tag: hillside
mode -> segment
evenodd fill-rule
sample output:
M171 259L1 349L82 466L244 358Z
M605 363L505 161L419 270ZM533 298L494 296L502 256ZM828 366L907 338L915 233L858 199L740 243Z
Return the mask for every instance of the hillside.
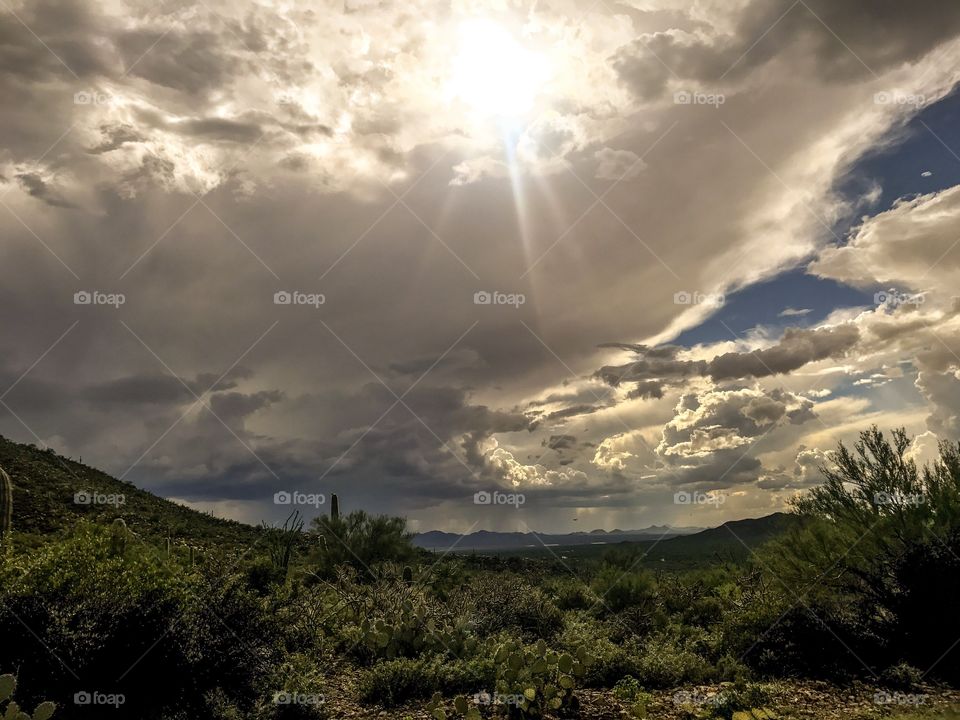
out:
M69 527L84 518L109 523L118 517L123 518L129 529L142 538L161 544L168 536L173 542L227 548L250 544L259 538L261 531L257 528L237 522L213 517L161 498L91 467L61 456L50 450L42 450L32 445L18 444L0 436L0 465L10 476L13 482L14 518L14 532L29 535L48 535ZM122 503L92 502L75 501L77 494L99 495L98 500L115 500L122 496Z

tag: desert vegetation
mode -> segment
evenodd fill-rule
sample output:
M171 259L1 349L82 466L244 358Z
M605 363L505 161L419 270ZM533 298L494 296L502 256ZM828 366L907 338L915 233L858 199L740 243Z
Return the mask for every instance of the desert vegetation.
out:
M296 512L280 527L249 528L186 514L150 499L103 514L75 515L62 511L52 533L37 494L55 498L61 470L64 488L75 487L82 467L33 448L4 442L0 455L9 473L0 473L0 674L0 701L9 717L265 720L287 718L391 717L448 718L632 717L743 720L808 716L815 693L848 697L852 689L873 700L842 717L922 717L960 681L960 621L954 607L960 567L960 446L943 445L938 463L920 468L908 457L909 437L870 429L853 448L838 447L823 484L797 500L792 521L768 543L744 540L745 555L725 558L691 544L691 563L682 570L658 569L631 543L570 563L558 554L530 558L417 551L402 519L337 510L306 525Z

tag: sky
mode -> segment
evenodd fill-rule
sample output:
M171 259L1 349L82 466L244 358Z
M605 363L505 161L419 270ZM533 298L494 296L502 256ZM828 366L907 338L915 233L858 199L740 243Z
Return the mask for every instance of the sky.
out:
M960 94L960 4L944 1L743 0L287 2L9 0L0 17L0 435L57 450L189 507L248 522L325 513L335 492L343 509L403 515L412 529L573 531L669 525L708 526L783 510L795 496L818 484L834 449L870 426L907 428L917 462L934 459L938 442L960 440Z

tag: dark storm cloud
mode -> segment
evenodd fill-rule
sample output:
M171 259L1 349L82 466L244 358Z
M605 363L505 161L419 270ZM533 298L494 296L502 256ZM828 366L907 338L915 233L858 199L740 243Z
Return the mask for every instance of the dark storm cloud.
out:
M54 188L38 174L34 173L22 173L15 176L23 189L30 195L53 207L68 208L75 208L76 206L65 198L59 191Z
M231 142L251 142L257 139L263 132L261 126L255 123L245 122L220 118L205 118L184 122L180 128L183 133L191 136L208 139Z
M551 435L549 438L543 441L543 445L554 450L559 450L570 449L575 447L577 439L576 436L570 435Z
M641 346L625 346L642 354L637 361L619 366L606 366L597 371L596 375L612 386L634 382L638 384L632 391L632 397L658 397L664 387L674 385L690 377L708 377L716 382L749 378L762 378L791 372L809 363L830 358L839 358L851 350L860 339L859 329L854 325L810 329L788 328L778 342L768 348L746 352L730 352L719 355L708 361L675 359L676 350L671 348L666 356Z
M177 29L170 31L159 29L140 29L124 32L115 38L116 45L130 74L162 86L192 94L206 93L223 86L230 77L243 69L245 62L232 54L224 44L224 39L231 37L207 31L185 31Z
M800 4L787 0L755 0L739 13L732 34L717 37L673 32L659 32L647 35L620 50L613 60L621 79L642 98L653 98L662 94L671 80L688 80L703 83L718 82L728 73L734 77L740 76L778 56L794 53L804 59L814 59L817 73L827 80L847 81L870 78L890 68L915 60L960 32L960 5L949 0L921 0L907 4L896 0L841 2L830 0L808 0Z

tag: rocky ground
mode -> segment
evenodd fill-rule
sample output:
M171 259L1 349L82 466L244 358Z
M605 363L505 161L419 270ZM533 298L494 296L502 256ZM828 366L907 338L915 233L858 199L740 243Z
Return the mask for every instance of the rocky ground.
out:
M897 693L860 683L840 687L826 683L807 681L799 682L792 681L770 684L771 700L767 707L781 720L960 720L960 691L929 686L908 692ZM433 720L424 703L389 709L364 707L351 700L349 688L345 685L340 692L327 696L327 707L331 718L358 719L389 718L399 720ZM677 691L655 691L646 706L646 718L650 720L688 720L691 716L678 701L691 699L709 702L722 688L716 685L686 688L679 691L688 694L677 699ZM580 690L578 694L582 703L579 718L586 720L625 720L645 717L631 713L631 706L616 699L609 690ZM450 708L447 717L458 717Z

